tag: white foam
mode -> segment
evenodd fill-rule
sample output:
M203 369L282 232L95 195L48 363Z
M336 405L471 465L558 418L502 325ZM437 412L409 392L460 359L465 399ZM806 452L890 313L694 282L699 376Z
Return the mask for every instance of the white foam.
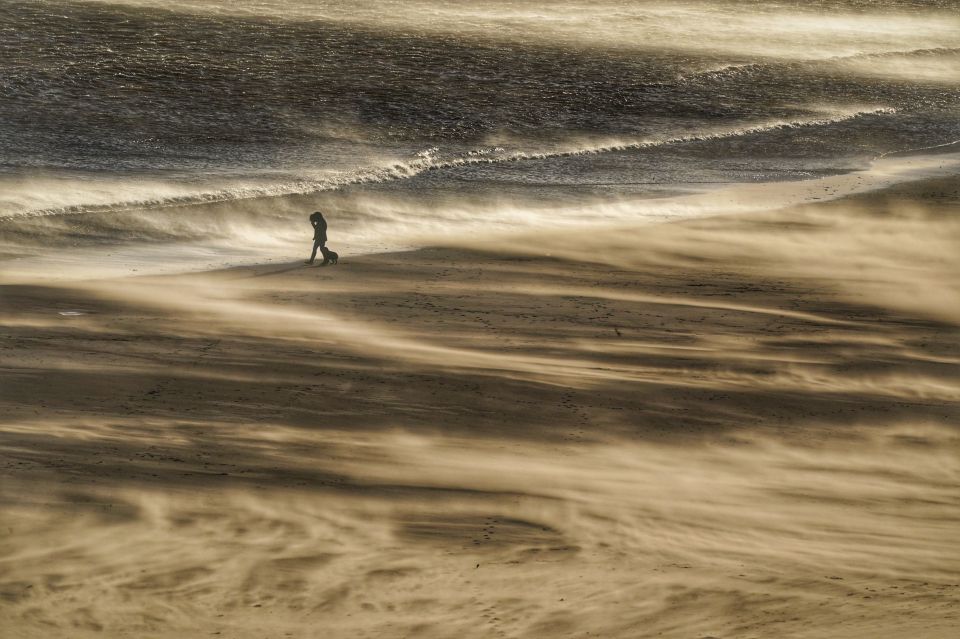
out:
M436 244L453 244L501 234L541 229L569 228L572 233L584 232L597 225L622 224L647 224L715 215L755 212L826 201L886 188L910 180L960 174L960 154L877 159L867 170L813 180L728 186L711 192L667 198L600 201L590 205L535 210L501 202L489 204L452 203L417 218L414 209L392 202L375 212L378 221L354 228L338 228L334 245L347 264L350 256L409 249ZM264 230L262 242L225 240L183 243L133 244L42 252L36 255L8 260L2 263L3 282L68 281L203 271L250 264L303 260L311 248L305 220L302 234L292 234L281 240ZM366 206L377 207L377 202L366 202Z
M625 151L747 136L780 130L822 127L864 117L894 114L896 110L889 107L851 107L832 110L827 117L786 120L780 119L671 137L632 139L619 138L579 139L540 150L509 150L499 147L475 149L460 155L448 156L436 148L426 149L407 161L391 161L350 171L304 170L302 176L294 179L275 181L264 179L223 186L181 183L160 179L130 179L90 177L79 179L46 177L5 179L0 200L0 217L25 217L72 214L111 210L119 211L205 204L259 198L323 192L354 184L385 182L413 178L427 171L471 165L538 160Z

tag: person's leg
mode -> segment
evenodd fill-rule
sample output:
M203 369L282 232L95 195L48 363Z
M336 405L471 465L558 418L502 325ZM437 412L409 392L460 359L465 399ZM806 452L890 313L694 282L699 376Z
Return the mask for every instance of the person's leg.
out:
M311 255L307 263L313 263L315 259L318 248L322 245L320 241L315 241L313 247Z
M324 258L322 264L324 265L329 264L330 260L330 251L325 245L321 245L319 248Z

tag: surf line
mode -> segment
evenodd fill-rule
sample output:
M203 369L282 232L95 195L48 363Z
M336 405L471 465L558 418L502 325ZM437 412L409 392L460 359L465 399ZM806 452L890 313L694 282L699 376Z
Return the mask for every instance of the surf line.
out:
M935 145L916 148L887 151L873 158L875 160L879 160L891 155L903 153L905 154L951 146L956 145L960 145L960 139L958 139L953 141Z
M499 156L491 155L491 150L470 150L466 156L447 159L437 158L435 147L418 153L419 158L408 162L396 162L380 167L364 167L339 178L320 181L307 179L299 179L269 187L249 187L222 190L170 198L163 200L134 200L102 205L87 206L78 204L62 207L20 212L5 218L40 217L181 207L333 191L349 186L373 183L384 183L412 178L426 172L464 166L540 160L581 156L628 150L648 149L694 142L720 140L779 130L811 128L836 124L871 115L890 115L898 112L893 107L880 107L874 109L845 113L832 117L803 120L778 120L706 133L692 134L661 139L628 141L552 151L536 152L513 151Z

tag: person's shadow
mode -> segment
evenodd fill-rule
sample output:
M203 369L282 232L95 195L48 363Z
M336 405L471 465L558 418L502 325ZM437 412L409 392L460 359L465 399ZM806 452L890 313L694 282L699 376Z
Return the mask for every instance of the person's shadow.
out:
M277 269L265 272L260 273L256 273L250 276L252 278L256 278L277 275L294 271L304 268L304 266L300 264L295 265Z

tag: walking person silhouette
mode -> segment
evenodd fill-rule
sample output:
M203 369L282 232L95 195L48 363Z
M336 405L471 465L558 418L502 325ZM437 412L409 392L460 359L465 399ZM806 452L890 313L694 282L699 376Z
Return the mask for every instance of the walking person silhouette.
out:
M324 258L321 265L326 265L332 262L336 263L336 254L331 251L325 246L327 239L327 223L320 211L310 214L309 219L314 229L314 240L313 249L309 260L305 261L306 264L313 264L318 250L318 248Z

